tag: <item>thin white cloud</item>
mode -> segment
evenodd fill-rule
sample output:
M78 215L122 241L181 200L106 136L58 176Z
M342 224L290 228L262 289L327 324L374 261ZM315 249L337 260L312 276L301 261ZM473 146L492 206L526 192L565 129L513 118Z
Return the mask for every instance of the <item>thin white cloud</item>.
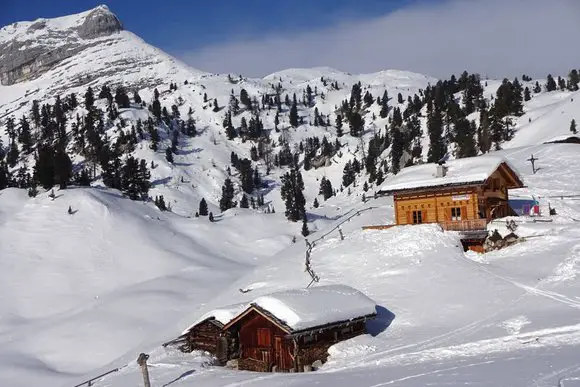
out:
M580 0L452 0L434 5L418 5L375 18L344 22L322 30L300 31L291 34L230 41L179 55L185 61L192 66L211 72L243 74L249 76L262 76L285 68L327 66L354 73L372 72L390 68L414 71L442 78L466 70L493 77L518 76L524 73L534 76L542 77L549 73L565 75L571 68L580 67Z

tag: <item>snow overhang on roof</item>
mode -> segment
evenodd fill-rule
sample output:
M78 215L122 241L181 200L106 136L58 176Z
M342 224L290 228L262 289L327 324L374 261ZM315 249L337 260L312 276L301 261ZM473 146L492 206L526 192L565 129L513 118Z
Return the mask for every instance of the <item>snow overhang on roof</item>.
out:
M520 186L524 186L522 180L516 169L504 158L500 156L480 156L475 157L452 160L445 162L446 172L444 176L437 177L437 164L432 163L413 166L402 169L398 174L388 179L379 192L385 194L393 193L398 191L417 190L425 188L434 188L456 186L461 186L478 185L483 184L503 163L512 171L514 176L519 180Z
M327 285L304 289L297 289L282 291L259 297L253 301L247 312L253 308L265 313L267 317L278 321L290 333L306 330L339 322L346 322L362 318L373 318L376 314L376 303L361 292L351 287L344 285ZM224 329L236 323L236 318L224 327ZM238 317L242 317L244 313Z
M205 321L210 319L214 319L223 326L227 324L248 307L248 303L241 303L239 304L235 304L214 309L208 312L203 315L192 324L182 331L182 335L187 334L192 328Z

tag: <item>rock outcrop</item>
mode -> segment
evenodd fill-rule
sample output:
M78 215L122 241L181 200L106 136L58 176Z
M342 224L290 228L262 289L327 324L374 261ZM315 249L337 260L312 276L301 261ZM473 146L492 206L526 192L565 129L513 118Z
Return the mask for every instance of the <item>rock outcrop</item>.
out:
M105 6L100 6L88 12L80 25L66 29L55 29L50 27L45 20L39 20L30 25L24 33L4 42L0 41L0 83L5 86L36 78L60 62L96 44L92 39L110 35L122 31L122 25L118 18ZM30 40L25 39L20 35L30 36Z
M81 39L92 39L97 37L110 35L120 31L123 29L120 21L106 6L102 5L94 9L88 14L83 23L78 29L78 34Z

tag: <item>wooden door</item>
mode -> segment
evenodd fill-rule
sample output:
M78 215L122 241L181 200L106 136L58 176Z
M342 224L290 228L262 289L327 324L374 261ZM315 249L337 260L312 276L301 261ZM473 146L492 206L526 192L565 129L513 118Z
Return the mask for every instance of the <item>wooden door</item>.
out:
M286 370L288 365L286 363L285 348L283 338L279 336L275 336L275 363L280 370Z

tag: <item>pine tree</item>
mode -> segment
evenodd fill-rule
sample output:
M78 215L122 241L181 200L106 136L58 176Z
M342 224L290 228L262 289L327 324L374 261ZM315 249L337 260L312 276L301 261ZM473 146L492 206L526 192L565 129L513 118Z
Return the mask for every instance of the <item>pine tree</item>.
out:
M306 217L303 220L303 226L302 224L301 234L305 237L309 235L310 233L309 229L308 228Z
M125 89L121 86L120 86L116 88L115 101L116 102L119 108L129 108L130 106L130 101L129 97L126 93Z
M39 127L40 125L41 118L40 113L40 108L38 100L33 100L32 104L31 113L31 120L35 126L35 127Z
M247 196L244 194L243 194L239 204L240 208L249 208L249 204Z
M563 91L567 89L566 81L561 77L559 75L558 80L558 87Z
M163 195L158 196L160 197L156 196L154 200L154 204L157 206L160 211L167 211L167 206L164 199Z
M385 90L381 99L381 104L380 117L382 118L386 118L388 115L389 110L388 101L388 94L387 90Z
M172 153L177 154L178 139L179 135L179 131L178 130L174 130L172 134L171 149Z
M139 161L132 156L128 156L127 159L121 169L121 191L132 200L146 199L148 191L150 187L150 181L149 183L150 174L147 168L145 160Z
M314 208L318 208L319 207L319 203L316 197L313 202L313 206Z
M354 137L359 137L363 134L365 121L364 120L362 116L357 112L353 112L348 116L349 122L350 134Z
M156 119L156 120L158 124L161 120L162 114L162 109L160 101L158 99L154 99L151 106L151 111L154 116Z
M66 189L72 177L72 162L66 151L63 146L58 146L54 153L54 183L58 184L61 189Z
M577 134L576 122L574 118L573 120L572 118L570 126L570 130L574 135Z
M198 212L200 216L207 216L208 214L208 206L205 200L205 198L202 198L199 204L199 210Z
M294 97L292 105L290 110L289 117L290 125L293 127L298 127L298 114L296 96L294 93Z
M142 102L142 100L138 92L138 91L135 90L133 94L133 98L135 103L137 104L141 104Z
M158 144L160 140L159 134L151 119L149 119L147 124L147 128L150 138L151 143L149 147L154 151L157 151L158 147Z
M34 180L38 182L44 189L48 189L52 188L55 184L54 175L55 175L54 168L54 156L52 148L45 145L41 145L37 150L37 155L36 162L34 168Z
M85 108L90 111L94 106L94 96L92 88L89 86L85 94Z
M171 150L171 148L166 148L165 154L166 158L166 159L169 163L173 163L174 161L173 154Z
M478 139L477 141L480 153L488 153L491 147L491 142L490 125L489 114L486 107L483 107L480 112L480 125L477 132Z
M220 199L220 210L223 212L231 208L236 207L233 201L234 197L234 187L232 181L227 177L222 188L222 195Z
M13 140L12 140L8 151L6 155L6 161L9 167L12 168L17 164L19 156L19 150L17 145L15 141Z
M319 187L319 192L323 197L325 201L333 195L333 189L330 180L326 179L326 176L321 179L320 189Z
M298 180L298 173L294 168L291 171L285 174L282 178L281 196L285 203L286 209L285 214L287 219L295 222L305 217L305 199L301 188L300 187L301 185Z
M213 112L218 112L220 110L217 100L217 98L214 98L213 105Z
M190 137L195 137L196 135L196 129L195 122L193 118L189 117L186 122L186 135Z
M22 151L27 154L31 151L32 147L32 143L31 130L28 121L24 115L20 120L20 124L19 141L22 146Z
M208 218L210 222L214 222L214 216L212 211L211 213L210 211L209 216Z
M342 137L343 133L342 126L342 116L339 114L337 114L336 118L335 125L337 129L336 133L337 137Z
M533 91L537 94L541 92L542 90L542 89L538 81L536 81Z
M548 74L547 78L546 89L549 92L554 91L557 89L557 85L554 79L551 74Z
M531 93L529 88L527 86L524 91L524 101L526 101L526 102L531 100Z
M428 162L438 162L446 153L446 147L443 138L443 124L441 112L436 106L434 110L429 116L427 124L429 135L430 141L428 155Z
M392 131L392 137L391 160L391 169L393 174L397 174L400 170L401 162L401 158L403 154L404 148L404 136L397 127L394 127ZM380 169L377 173L377 184L379 184L379 177L383 178L382 177L382 172Z
M476 156L477 154L475 143L475 137L477 128L474 122L469 122L466 118L462 118L458 120L455 126L456 137L456 141L458 146L457 153L457 157L460 158Z
M8 187L10 180L10 173L8 169L8 167L4 161L3 162L1 156L0 159L0 190L2 190Z
M580 75L578 71L579 70L574 69L569 73L568 80L568 89L571 91L579 91Z

